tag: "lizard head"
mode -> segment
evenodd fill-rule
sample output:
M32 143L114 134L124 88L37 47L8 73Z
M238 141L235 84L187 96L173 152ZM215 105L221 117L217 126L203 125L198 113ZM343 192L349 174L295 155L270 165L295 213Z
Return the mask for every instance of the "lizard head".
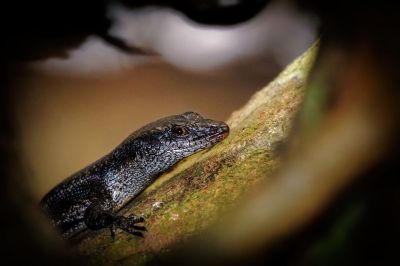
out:
M153 162L164 164L167 168L176 163L180 160L197 152L208 148L224 139L229 133L229 129L228 125L222 122L204 118L200 115L194 112L187 112L179 115L175 115L163 118L147 125L132 134L127 140L128 142L135 143L135 149L139 157L149 163ZM145 167L151 167L149 164Z
M187 112L180 115L170 117L170 123L167 123L164 129L164 134L162 134L162 140L169 143L168 147L166 151L172 152L178 155L185 157L199 151L210 147L224 139L229 133L229 126L223 122L203 118L202 116L194 112Z

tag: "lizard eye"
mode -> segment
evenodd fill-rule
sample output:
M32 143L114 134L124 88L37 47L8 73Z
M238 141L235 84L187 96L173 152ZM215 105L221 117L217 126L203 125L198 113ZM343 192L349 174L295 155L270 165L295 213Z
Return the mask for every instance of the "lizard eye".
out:
M184 136L188 134L189 132L189 131L186 127L180 126L176 126L172 128L172 132L177 135L180 136Z

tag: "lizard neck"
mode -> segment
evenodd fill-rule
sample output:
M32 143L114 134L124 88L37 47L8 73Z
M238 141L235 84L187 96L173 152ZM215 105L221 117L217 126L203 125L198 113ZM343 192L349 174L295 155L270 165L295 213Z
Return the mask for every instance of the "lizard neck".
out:
M132 142L128 143L123 143L119 146L105 159L106 171L103 171L103 179L107 189L110 193L112 200L118 208L124 205L139 194L147 187L160 175L181 159L176 156L171 152L165 151L160 153L160 149L149 149L149 146L144 142L139 139L132 139ZM155 145L159 147L162 146L162 142L160 145Z

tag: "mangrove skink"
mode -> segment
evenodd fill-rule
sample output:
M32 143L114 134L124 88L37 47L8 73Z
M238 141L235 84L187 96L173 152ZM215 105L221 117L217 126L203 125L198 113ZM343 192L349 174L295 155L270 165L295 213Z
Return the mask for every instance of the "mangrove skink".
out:
M133 215L129 216L118 215L118 211L154 181L159 175L184 158L204 149L209 148L226 137L229 132L229 128L225 123L207 119L194 112L187 112L182 114L171 116L158 120L143 127L133 133L111 152L102 158L69 177L50 191L42 200L40 204L54 226L67 238L87 228L94 230L109 228L113 237L115 228L119 228L133 235L143 236L144 227L137 224L145 220L141 217Z

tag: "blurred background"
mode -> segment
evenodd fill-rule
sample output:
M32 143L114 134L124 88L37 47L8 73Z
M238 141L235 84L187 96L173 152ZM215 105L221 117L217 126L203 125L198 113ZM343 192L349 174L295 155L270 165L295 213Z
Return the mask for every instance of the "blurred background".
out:
M278 72L315 42L317 29L319 37L317 57L306 87L306 95L286 150L283 146L282 155L288 156L279 172L256 193L235 208L234 219L227 219L214 237L224 239L223 251L235 244L252 253L257 245L261 253L251 258L276 265L398 265L397 241L400 236L399 159L398 149L399 119L399 17L393 3L374 1L337 1L294 0L298 7L293 7L288 0L112 0L62 1L40 0L31 2L7 1L3 4L1 53L0 120L0 199L1 226L4 246L0 253L13 264L37 261L41 265L77 265L62 243L57 242L46 221L37 210L37 204L44 194L60 181L106 154L136 129L158 118L187 111L195 111L213 119L226 120L232 112L246 103L253 93L266 86ZM192 249L197 255L188 257L198 263L214 256L242 256L236 252L219 252L211 235L204 234L206 240L200 249ZM122 242L108 242L108 252L102 244L95 254L116 254ZM126 238L131 251L131 238ZM237 235L236 241L226 237Z
M155 55L130 55L111 46L95 35L88 36L79 46L60 57L52 57L28 63L23 73L18 79L18 86L13 96L20 147L20 152L29 176L29 184L37 201L55 185L65 178L109 152L134 130L160 117L187 111L195 111L213 119L226 120L233 111L245 103L253 93L263 87L285 66L309 47L316 39L316 21L310 16L305 17L284 1L277 1L281 3L272 3L253 18L243 23L230 26L209 26L198 24L188 19L176 10L158 7L130 9L119 4L108 5L107 13L112 22L109 33L123 40L128 44L150 51Z

